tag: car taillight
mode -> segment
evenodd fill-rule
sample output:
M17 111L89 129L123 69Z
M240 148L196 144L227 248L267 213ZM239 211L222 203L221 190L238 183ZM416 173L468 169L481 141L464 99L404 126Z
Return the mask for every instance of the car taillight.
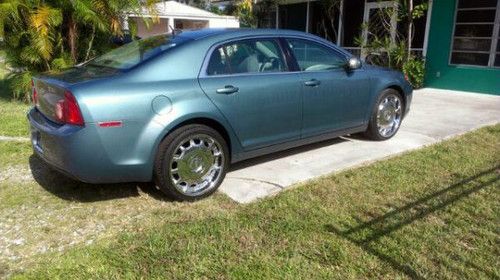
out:
M32 90L32 101L34 106L37 106L38 104L38 98L37 93L34 82L35 81L31 80Z
M84 120L75 97L67 90L64 94L64 98L58 101L55 106L55 116L58 121L68 124L82 126L84 125Z

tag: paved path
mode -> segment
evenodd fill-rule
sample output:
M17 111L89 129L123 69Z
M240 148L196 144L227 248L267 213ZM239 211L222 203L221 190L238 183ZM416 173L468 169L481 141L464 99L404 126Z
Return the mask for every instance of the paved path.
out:
M403 122L401 129L395 137L388 141L382 142L376 142L368 141L358 138L345 137L283 152L239 163L228 174L220 189L224 193L238 202L247 203L276 193L294 184L313 178L346 169L435 143L454 136L459 135L483 126L495 124L500 122L500 96L448 91L432 89L415 91L411 112Z

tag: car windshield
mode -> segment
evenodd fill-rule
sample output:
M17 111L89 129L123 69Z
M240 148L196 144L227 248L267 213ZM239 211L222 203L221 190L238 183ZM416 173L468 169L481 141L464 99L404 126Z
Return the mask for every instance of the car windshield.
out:
M131 68L167 50L175 47L183 43L186 40L178 36L164 35L159 35L135 41L134 41L111 51L90 61L87 65L112 68L122 70L126 70Z

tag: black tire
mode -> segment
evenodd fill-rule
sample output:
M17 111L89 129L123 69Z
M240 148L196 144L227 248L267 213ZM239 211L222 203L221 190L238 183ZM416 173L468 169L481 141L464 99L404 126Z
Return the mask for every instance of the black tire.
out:
M222 182L225 176L230 163L230 156L226 141L217 131L208 126L197 124L192 124L183 126L173 131L163 139L159 146L155 161L154 171L155 183L163 193L172 198L179 201L195 201L209 196L216 191ZM187 195L178 190L170 176L172 175L170 165L177 148L184 141L190 137L195 137L195 135L206 135L217 141L220 145L220 149L223 154L221 159L222 163L222 167L218 176L217 182L208 190L198 195Z
M382 91L377 98L376 102L374 104L370 118L367 130L364 132L364 136L369 139L376 141L382 141L387 140L391 138L396 135L401 125L401 122L403 118L405 107L404 109L404 104L403 99L401 95L397 90L389 88ZM389 96L395 96L399 99L401 106L401 113L399 125L396 128L390 135L386 136L381 134L378 128L377 119L378 108L382 101L386 99Z

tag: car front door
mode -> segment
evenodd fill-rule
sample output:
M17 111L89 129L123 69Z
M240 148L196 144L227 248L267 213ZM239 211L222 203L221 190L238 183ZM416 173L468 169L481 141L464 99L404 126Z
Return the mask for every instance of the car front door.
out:
M206 67L202 71L199 80L202 89L219 109L228 121L237 135L244 149L249 150L300 138L302 111L302 92L300 78L297 74L290 72L278 40L269 38L236 41L225 43L213 49Z
M302 137L307 137L329 132L361 126L365 121L369 104L369 78L363 70L346 71L345 65L348 57L338 51L321 43L309 40L288 38L287 43L297 63L296 67L301 71L301 77L303 85L303 120Z

